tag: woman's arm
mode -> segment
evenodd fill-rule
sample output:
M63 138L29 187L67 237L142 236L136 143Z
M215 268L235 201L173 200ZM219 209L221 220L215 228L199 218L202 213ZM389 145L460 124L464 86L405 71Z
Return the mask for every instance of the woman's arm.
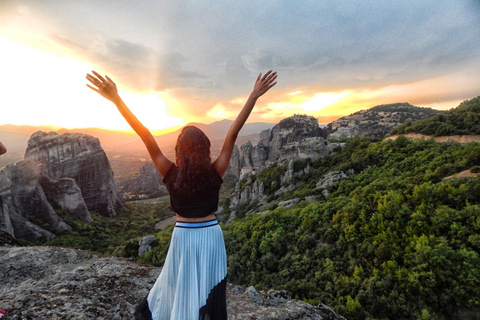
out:
M95 71L92 71L93 75L87 74L86 79L95 86L87 85L88 87L114 103L119 111L132 128L140 137L144 143L157 169L162 176L166 174L172 164L172 162L164 156L150 131L144 126L130 110L119 96L116 85L108 76L103 77Z
M248 118L258 98L265 93L276 84L277 73L271 70L264 75L259 74L254 85L254 87L244 106L232 124L224 140L222 148L218 157L213 163L218 173L223 177L229 163L238 134L241 129Z

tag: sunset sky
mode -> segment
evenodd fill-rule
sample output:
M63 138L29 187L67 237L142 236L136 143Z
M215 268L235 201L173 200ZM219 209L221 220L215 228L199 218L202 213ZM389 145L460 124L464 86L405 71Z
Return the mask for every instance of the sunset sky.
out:
M319 123L326 123L348 114L380 104L402 102L445 110L457 106L460 102L480 95L480 0L439 0L369 1L307 0L303 1L161 0L70 1L60 0L0 0L0 124L33 125L50 125L69 128L98 127L121 130L129 128L114 106L86 87L85 74L93 69L110 76L117 84L125 101L151 131L173 128L192 122L210 123L222 119L234 119L247 97L258 73L273 69L279 73L278 84L257 103L249 122L276 122L292 114L308 114L319 118Z

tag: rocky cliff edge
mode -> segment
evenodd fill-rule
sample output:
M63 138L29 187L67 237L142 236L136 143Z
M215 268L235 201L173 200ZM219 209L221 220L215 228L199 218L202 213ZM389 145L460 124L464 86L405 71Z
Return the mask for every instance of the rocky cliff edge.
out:
M7 310L7 319L15 320L28 319L133 319L133 312L136 305L148 292L153 285L161 269L135 263L125 259L103 256L90 252L80 250L49 247L0 247L0 308ZM345 320L325 305L313 306L301 301L292 299L287 291L277 291L259 292L252 287L244 288L229 284L227 294L228 320L245 320L249 319L268 320L328 320Z

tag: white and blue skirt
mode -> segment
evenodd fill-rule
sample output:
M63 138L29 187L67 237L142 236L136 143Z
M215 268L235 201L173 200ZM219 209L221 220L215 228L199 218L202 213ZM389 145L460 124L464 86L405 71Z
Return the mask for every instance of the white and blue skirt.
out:
M203 222L176 222L167 256L162 271L145 300L137 308L135 314L136 319L171 320L227 320L226 301L226 277L227 271L225 246L222 231L216 220Z

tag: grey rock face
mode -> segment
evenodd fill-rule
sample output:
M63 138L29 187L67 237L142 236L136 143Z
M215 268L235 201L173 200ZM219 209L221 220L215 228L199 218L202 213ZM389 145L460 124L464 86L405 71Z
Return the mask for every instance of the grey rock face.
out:
M282 121L271 129L270 135L265 134L265 139L260 140L259 144L268 145L269 149L268 160L275 161L280 155L280 150L287 144L301 141L306 138L317 137L322 137L323 131L318 125L318 120L313 117L304 115L296 115L282 120Z
M68 178L62 178L58 180L54 180L46 176L41 176L40 183L50 203L55 206L72 213L80 219L87 222L92 222L93 220L85 203L81 190L74 179Z
M428 108L416 107L407 103L397 103L393 104L381 105L366 110L362 110L334 121L328 125L328 139L335 139L350 138L356 136L372 138L383 138L395 127L407 121L414 121L426 118L442 112Z
M52 239L56 235L38 226L22 216L22 215L18 214L15 212L10 212L10 217L14 231L12 236L16 238L21 238L31 240L43 237L47 239Z
M36 219L47 223L57 230L71 230L71 227L66 224L55 212L39 183L39 168L33 161L23 161L14 165L10 165L0 172L0 202L2 203L0 217L3 217L0 226L0 230L5 231L16 238L34 239L40 237L44 237L48 239L53 238L54 234L40 227L29 221L31 219Z
M348 176L342 171L331 171L324 175L324 177L319 180L316 185L317 188L326 188L333 185L336 181L343 179L344 179Z
M322 194L326 197L330 196L330 192L326 189L331 186L332 186L338 181L347 178L347 174L351 174L355 173L354 172L353 169L349 169L346 174L342 171L332 171L325 174L323 178L322 178L317 182L316 187L319 188L323 189Z
M146 194L158 193L160 195L164 195L168 194L165 186L162 182L162 178L152 161L149 161L141 168L139 173L133 177L121 180L116 183L117 190L119 194L123 195L124 198L128 198L134 196L138 196Z
M309 158L313 160L317 159L321 157L325 157L329 154L331 150L330 143L322 137L312 137L310 138L306 138L300 141L296 142L289 143L279 150L278 160L299 160Z
M251 319L272 320L345 320L346 319L336 314L332 309L325 305L313 306L305 302L297 300L291 298L291 294L284 290L269 290L268 292L258 291L252 286L244 290L242 287L229 285L228 290L228 319L235 320L249 320Z
M151 244L158 240L156 238L154 235L150 235L150 236L143 237L139 242L139 244L138 255L141 256L145 255L146 253L152 249Z
M116 216L116 208L124 207L123 203L117 195L113 178L113 172L105 153L101 147L98 138L84 134L76 133L68 133L60 135L54 132L47 133L40 131L33 134L28 143L25 155L25 160L30 160L41 166L42 173L53 179L58 180L62 178L69 178L74 179L81 190L85 202L89 210L97 212L105 216L112 217Z
M97 138L82 134L69 134L59 135L55 133L36 132L29 141L24 161L8 166L0 172L0 229L17 238L34 239L40 237L51 238L55 236L52 232L46 230L36 224L48 224L53 230L71 230L70 226L65 223L56 213L54 209L62 209L71 213L85 221L91 222L90 209L106 216L112 217L116 216L116 209L124 207L123 202L118 198L113 181L113 172Z
M345 138L352 138L352 137L360 135L361 131L359 126L354 124L351 124L347 127L340 127L336 129L336 131L331 133L328 137L330 139L337 139L339 140Z
M7 311L9 319L132 319L135 306L146 296L160 273L160 269L131 262L126 259L98 256L90 252L63 248L43 247L0 247L0 295L3 309ZM301 301L291 299L289 292L270 290L266 293L251 287L247 290L239 286L227 284L227 307L229 320L269 319L282 320L346 320L325 305L313 306Z
M319 126L317 120L313 117L305 115L297 115L284 119L272 128L261 132L258 144L254 146L249 142L241 146L238 150L234 150L228 172L234 175L238 178L242 167L253 167L262 169L274 161L292 160L296 160L308 158L314 159L328 155L331 150L329 142L325 140L326 134Z

